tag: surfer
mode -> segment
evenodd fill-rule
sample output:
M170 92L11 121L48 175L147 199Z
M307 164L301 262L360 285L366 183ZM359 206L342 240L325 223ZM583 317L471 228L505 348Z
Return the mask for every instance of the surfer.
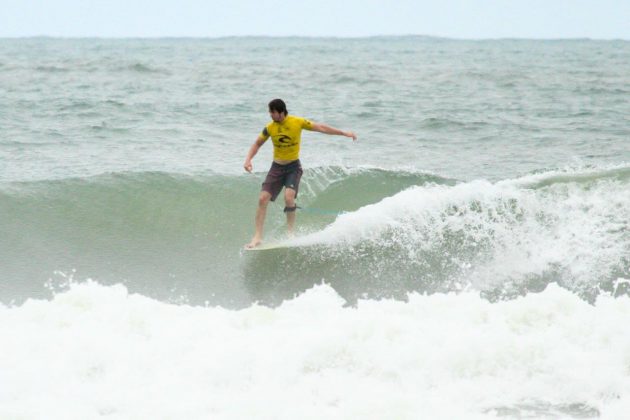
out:
M248 172L252 172L252 160L262 145L271 137L274 149L273 162L264 182L259 197L258 206L255 218L255 234L245 248L254 248L262 242L264 222L269 201L275 201L283 187L285 188L284 196L285 202L284 211L286 215L289 234L292 234L296 218L295 211L297 207L295 203L302 173L302 169L299 156L301 137L301 131L304 129L332 135L340 135L352 138L354 142L358 138L353 131L343 131L325 124L312 122L304 118L288 114L285 102L280 99L275 99L268 103L269 113L272 120L263 130L249 150L244 163L244 169Z

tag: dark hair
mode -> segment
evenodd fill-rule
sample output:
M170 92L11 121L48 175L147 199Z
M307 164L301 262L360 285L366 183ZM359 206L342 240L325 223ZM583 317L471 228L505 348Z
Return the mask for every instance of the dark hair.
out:
M285 102L281 99L273 99L273 100L269 102L268 107L269 107L269 111L275 111L287 115L288 113Z

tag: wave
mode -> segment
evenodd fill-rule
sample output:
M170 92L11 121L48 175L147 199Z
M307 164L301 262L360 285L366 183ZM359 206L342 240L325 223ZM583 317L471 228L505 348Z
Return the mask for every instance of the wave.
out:
M349 302L364 296L405 298L410 291L441 292L477 289L492 299L508 298L542 289L553 281L592 301L602 289L626 294L627 288L616 280L630 277L630 165L605 168L580 168L545 171L497 182L481 180L462 182L422 172L362 168L322 167L307 170L299 194L298 236L288 242L294 246L286 250L244 255L238 251L250 239L262 174L231 176L216 174L194 176L163 173L124 173L63 180L4 184L0 189L0 250L6 277L14 280L3 292L2 301L30 295L57 271L77 270L77 277L92 277L104 283L125 282L130 289L169 301L188 300L234 306L247 305L253 300L275 304L322 281L330 282ZM284 237L283 202L269 205L265 236L271 240Z
M121 70L125 70L136 73L143 74L152 74L171 75L170 71L164 68L161 68L142 63L132 63L134 64L129 64L121 68Z
M36 67L35 66L35 71L39 72L52 73L65 73L70 71L70 69L69 68L52 65L40 65Z
M222 175L191 176L156 172L104 174L98 177L2 184L0 190L0 259L6 262L3 275L7 285L0 293L0 300L11 301L49 293L42 286L57 272L76 272L77 277L92 277L107 284L128 280L131 290L141 290L152 296L169 301L190 297L197 302L218 291L213 283L243 283L239 251L252 233L253 218L263 175L226 176ZM300 205L306 209L301 221L311 229L322 228L341 210L351 211L371 202L379 200L409 186L441 179L432 175L403 172L397 173L371 168L350 170L338 167L309 169L301 186ZM284 227L282 204L274 203L269 210L267 232L271 235ZM219 303L233 306L250 300L246 292L221 289L227 297Z

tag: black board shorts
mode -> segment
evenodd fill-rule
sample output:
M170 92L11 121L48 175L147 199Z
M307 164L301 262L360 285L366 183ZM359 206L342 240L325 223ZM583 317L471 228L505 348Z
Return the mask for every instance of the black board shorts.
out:
M275 162L273 162L265 180L262 185L262 190L271 193L271 201L275 201L283 187L290 188L296 191L296 198L302 173L301 161L297 160L285 165L281 165Z

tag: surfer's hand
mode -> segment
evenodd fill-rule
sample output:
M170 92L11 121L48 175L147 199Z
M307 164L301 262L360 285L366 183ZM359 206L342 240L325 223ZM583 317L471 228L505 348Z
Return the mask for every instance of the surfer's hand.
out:
M246 171L250 173L252 172L253 167L251 161L245 161L244 165L243 166Z
M351 131L347 131L343 134L347 137L351 137L353 141L356 141L357 139L357 137L355 133Z

